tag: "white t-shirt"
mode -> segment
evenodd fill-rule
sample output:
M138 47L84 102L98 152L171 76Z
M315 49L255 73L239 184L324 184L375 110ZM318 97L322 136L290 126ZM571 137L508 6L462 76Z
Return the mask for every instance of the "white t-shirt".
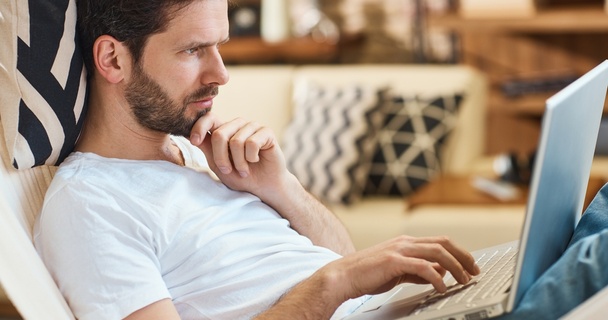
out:
M60 167L47 193L41 215L35 226L34 237L36 248L77 318L82 319L120 319L145 306L164 298L171 298L182 319L248 319L271 306L282 294L339 255L325 248L312 245L310 240L291 229L288 222L258 198L248 193L232 191L200 169L207 167L203 153L184 140L174 139L180 145L186 161L186 168L164 161L138 161L105 158L89 153L73 153Z

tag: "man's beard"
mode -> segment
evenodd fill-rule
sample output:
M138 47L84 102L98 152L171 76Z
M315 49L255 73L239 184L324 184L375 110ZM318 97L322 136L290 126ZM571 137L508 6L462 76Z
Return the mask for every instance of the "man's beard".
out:
M153 130L163 132L174 135L189 137L194 124L198 119L206 114L210 110L201 110L193 117L187 119L186 115L188 104L208 97L217 95L218 91L218 86L205 86L186 96L180 104L170 98L163 88L144 71L139 64L135 64L131 81L127 86L125 96L127 101L130 105L136 118L140 125Z

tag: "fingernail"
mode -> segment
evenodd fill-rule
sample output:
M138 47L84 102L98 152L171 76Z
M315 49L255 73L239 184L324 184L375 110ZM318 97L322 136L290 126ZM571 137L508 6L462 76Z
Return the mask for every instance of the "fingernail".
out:
M442 282L439 287L440 288L436 288L438 292L439 291L441 293L443 293L447 291L447 285L446 287L445 283Z
M248 173L244 171L240 171L239 173L242 178L246 178L248 175Z
M224 174L229 174L231 170L229 169L231 168L225 167L221 166L223 167L218 167L218 168L220 171L221 172Z
M202 140L200 135L198 134L192 134L190 138L190 140L192 144L197 146L201 144Z

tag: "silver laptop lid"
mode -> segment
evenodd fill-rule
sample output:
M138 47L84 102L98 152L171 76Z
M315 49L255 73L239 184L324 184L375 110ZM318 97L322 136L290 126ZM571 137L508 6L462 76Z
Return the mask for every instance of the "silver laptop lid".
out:
M507 311L511 311L529 288L552 264L556 262L565 250L581 214L599 129L608 81L608 59L547 100L545 112L543 116L541 134L530 187L527 209L520 245L520 249L512 290L515 294L510 295Z

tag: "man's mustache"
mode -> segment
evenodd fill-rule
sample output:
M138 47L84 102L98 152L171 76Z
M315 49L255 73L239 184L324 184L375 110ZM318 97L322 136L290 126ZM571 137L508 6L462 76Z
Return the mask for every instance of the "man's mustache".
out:
M189 103L202 100L206 98L217 96L219 92L219 90L218 86L206 86L200 88L193 93L188 96L185 100L187 105L187 103Z

